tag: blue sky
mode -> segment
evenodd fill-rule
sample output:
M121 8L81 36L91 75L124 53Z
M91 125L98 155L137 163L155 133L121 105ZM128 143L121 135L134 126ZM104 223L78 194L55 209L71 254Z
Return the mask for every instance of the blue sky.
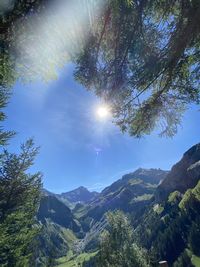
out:
M118 128L112 124L110 120L101 121L96 118L95 111L100 102L92 93L87 91L79 84L73 80L72 70L72 66L68 66L63 69L57 80L47 83L40 82L26 85L18 83L13 87L13 94L6 109L7 119L5 125L6 129L15 130L18 134L10 142L10 150L16 151L21 143L30 137L34 137L36 144L41 146L39 154L31 171L36 171L40 170L44 175L43 179L44 187L51 191L60 193L68 191L82 185L87 187L92 190L100 190L114 181L120 178L123 174L134 170L140 167L148 168L153 167L167 170L182 157L182 154L193 145L199 142L200 130L198 107L193 107L185 114L182 126L181 126L177 135L172 139L160 138L154 134L140 139L136 139L120 132Z

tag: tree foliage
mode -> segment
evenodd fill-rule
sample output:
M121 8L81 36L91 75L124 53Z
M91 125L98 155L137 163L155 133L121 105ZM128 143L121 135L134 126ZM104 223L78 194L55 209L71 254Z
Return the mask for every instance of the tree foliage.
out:
M184 112L191 103L199 104L199 84L200 68L199 64L200 56L200 4L198 0L170 0L164 1L157 0L153 1L149 0L105 0L103 4L103 10L101 14L93 14L88 9L88 17L85 22L84 32L78 35L87 36L87 42L78 42L81 52L69 56L76 66L75 75L76 79L110 104L115 122L123 131L127 131L132 135L138 137L150 133L154 130L159 131L160 136L173 136L177 131ZM0 43L3 54L0 59L4 64L0 71L9 74L3 81L9 82L16 78L15 68L17 52L23 53L13 47L17 25L24 25L30 19L30 27L23 34L24 26L20 28L22 35L22 43L27 37L31 40L36 38L39 42L44 36L35 36L31 29L31 19L34 15L43 17L43 12L53 1L37 0L16 1L13 6L1 15L0 22ZM64 55L70 54L69 48L66 44L62 49L62 55L50 55L47 76L54 76L54 70L63 60ZM65 44L67 38L72 39L74 33L62 34L61 27L55 25L55 38L61 38L61 42ZM24 58L22 69L30 68L29 72L36 76L34 68L28 65L29 58ZM94 0L90 1L84 0L82 4L84 10L84 5L97 5L102 1ZM78 28L74 20L74 28ZM33 54L38 52L33 48ZM53 30L47 27L50 33ZM49 45L50 52L52 44Z
M133 232L128 219L123 212L119 211L111 212L107 213L108 226L108 230L103 232L102 237L100 248L99 257L98 256L97 266L112 267L130 267L139 266L143 267L148 266L146 259L145 253L136 246L138 245L133 244Z
M13 153L9 153L6 149L0 156L0 230L0 265L6 267L29 266L29 261L31 257L31 246L33 245L33 241L38 231L38 227L34 226L36 222L35 217L39 203L41 187L41 173L31 174L27 173L28 168L32 165L35 157L38 152L38 148L34 148L34 144L32 140L29 140L21 146L21 153L18 155Z
M196 0L180 0L156 1L144 0L140 1L134 0L107 0L103 14L89 28L89 39L83 50L75 61L76 65L75 77L85 86L110 103L116 123L124 131L128 130L131 135L139 137L145 134L149 134L155 129L160 129L160 135L172 136L176 133L184 111L192 103L199 104L200 50L200 2Z
M199 229L200 221L200 216L199 212L200 208L200 182L192 189L188 189L183 196L176 191L171 194L168 200L163 204L163 208L161 212L157 214L155 207L149 207L145 214L140 218L140 222L136 230L138 241L142 246L149 250L153 262L158 262L161 260L168 260L169 265L187 267L192 266L191 259L192 255L200 256L200 227Z
M17 62L17 57L19 52L16 48L16 42L18 32L20 27L20 31L24 31L24 26L26 22L31 20L32 14L39 15L46 5L46 3L51 1L41 0L19 0L17 1L11 0L9 1L3 1L0 4L0 86L9 87L13 85L17 78L19 78L19 74L16 70ZM28 36L23 36L24 39L29 38ZM23 53L25 51L19 51Z
M4 87L0 86L0 122L3 122L5 120L6 116L3 110L5 107L8 101L10 94L10 90ZM4 130L2 124L0 127L0 145L1 147L7 143L10 137L11 137L15 134L14 133L13 131L6 131Z

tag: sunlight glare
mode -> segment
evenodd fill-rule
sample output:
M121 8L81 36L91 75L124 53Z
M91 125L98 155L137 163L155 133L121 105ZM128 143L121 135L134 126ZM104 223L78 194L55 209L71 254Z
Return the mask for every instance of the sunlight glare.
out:
M16 69L20 73L26 74L24 76L44 80L55 79L57 76L57 69L62 68L66 63L70 63L73 57L79 53L83 48L87 40L89 32L88 29L94 25L104 8L104 1L100 0L81 0L73 1L59 0L51 4L39 15L32 14L27 22L22 25L19 22L16 39L13 45L17 51L18 57ZM23 33L21 30L23 27Z
M99 106L96 111L96 113L98 117L98 118L103 119L105 119L109 117L110 113L109 107L105 105L101 105L103 106Z

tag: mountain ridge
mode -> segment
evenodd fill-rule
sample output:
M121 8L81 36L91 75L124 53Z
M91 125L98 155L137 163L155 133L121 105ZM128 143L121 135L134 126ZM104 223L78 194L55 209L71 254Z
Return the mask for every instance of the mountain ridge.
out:
M98 246L100 234L107 226L105 214L109 211L120 209L131 218L131 223L136 231L136 238L143 247L147 249L155 248L160 253L158 257L164 258L168 259L170 264L174 262L187 256L187 249L192 231L198 234L196 230L200 219L198 211L200 206L200 198L199 194L200 184L196 185L200 178L200 144L196 144L183 154L183 156L177 163L173 165L170 171L152 168L148 169L140 168L130 173L124 175L110 185L103 189L101 193L97 193L93 197L88 190L82 186L70 191L60 194L55 194L44 189L44 197L47 199L42 198L41 206L43 206L43 212L38 217L44 226L44 233L50 237L45 240L41 238L41 244L46 244L47 250L43 251L43 255L48 255L55 243L60 248L58 252L58 256L64 256L64 252L74 248L74 241L77 252L91 252L96 250ZM174 243L178 234L183 251L179 248L172 251L168 247L169 242L168 237L168 233L173 233ZM184 226L185 221L189 222L190 227L186 232ZM65 213L61 221L59 217L61 213ZM188 218L195 218L195 224L190 220ZM176 232L179 226L183 232ZM89 192L89 198L84 196L85 191L87 196ZM68 231L72 231L74 236ZM196 186L196 189L190 189ZM188 217L186 213L191 215ZM163 235L163 228L165 232Z
M162 179L164 179L162 175L164 175L170 171L166 170L163 170L159 168L144 168L140 167L134 171L123 175L123 176L115 181L114 181L109 185L104 188L103 188L101 192L91 191L86 187L84 186L80 186L69 191L64 192L60 193L55 193L52 191L43 188L43 192L48 195L53 195L59 197L63 197L71 202L88 202L92 200L92 198L97 196L106 191L106 189L115 184L122 181L128 181L129 179L136 178L137 178L138 175L143 181L158 184L160 183ZM81 196L80 195L80 199L75 199L74 196L70 196L77 192L89 194L88 200L82 200ZM158 172L156 176L155 177L155 172Z
M200 143L198 143L186 151L178 162L172 166L171 170L163 181L158 187L156 191L155 196L157 201L162 201L166 199L170 193L176 190L180 192L181 193L185 193L186 190L195 186L200 178Z
M89 191L86 187L82 186L79 186L79 187L67 192L64 192L59 195L64 198L65 198L69 201L73 203L78 203L76 202L83 203L87 203L91 201L96 197L99 193L95 191Z

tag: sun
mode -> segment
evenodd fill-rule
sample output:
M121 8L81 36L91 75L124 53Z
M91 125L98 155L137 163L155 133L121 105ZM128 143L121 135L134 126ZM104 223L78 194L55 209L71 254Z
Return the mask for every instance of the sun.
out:
M110 113L110 111L109 107L105 105L100 105L102 106L97 107L96 113L97 117L101 119L105 119L109 117Z

